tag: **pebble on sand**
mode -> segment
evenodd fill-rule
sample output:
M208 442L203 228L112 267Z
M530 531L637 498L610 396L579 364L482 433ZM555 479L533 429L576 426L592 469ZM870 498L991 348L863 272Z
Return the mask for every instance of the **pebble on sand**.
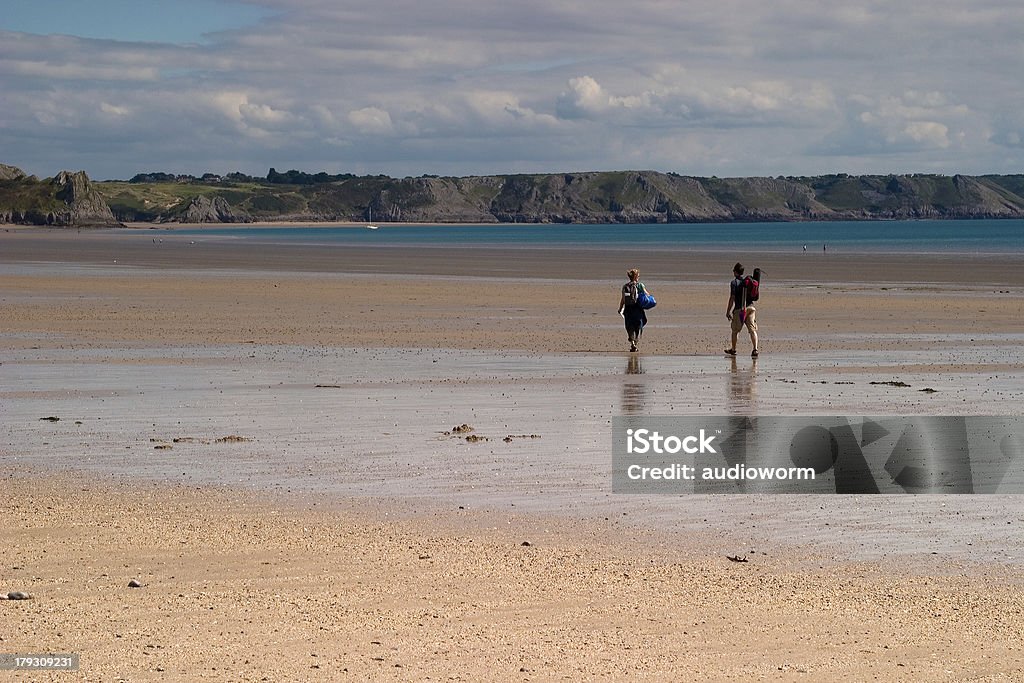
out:
M5 594L0 594L0 598L8 600L26 600L33 599L31 595L25 592L19 591L12 591Z

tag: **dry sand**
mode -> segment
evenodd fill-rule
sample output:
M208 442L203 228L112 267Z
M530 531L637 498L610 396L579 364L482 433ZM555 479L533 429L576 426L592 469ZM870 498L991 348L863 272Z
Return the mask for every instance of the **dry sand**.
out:
M694 548L659 547L652 538L631 537L613 526L554 524L519 518L461 520L457 509L441 520L373 521L352 511L317 511L210 488L158 488L30 476L16 471L1 484L4 583L34 595L34 600L0 603L4 626L0 649L10 652L79 652L82 680L254 681L317 680L885 680L986 681L1020 680L1024 667L1020 644L1024 598L1020 584L989 576L926 576L895 573L864 564L822 565L754 553L735 563L721 555L700 557Z
M0 234L0 319L5 348L0 363L5 420L0 469L0 592L28 591L34 600L0 602L0 652L78 652L82 672L49 676L55 680L673 680L1024 680L1024 602L1019 573L1024 513L1014 497L961 496L954 502L892 500L711 498L703 513L737 527L735 507L762 530L732 534L697 516L671 533L654 522L683 508L606 496L596 505L607 416L620 413L1013 414L1021 403L1022 271L1019 257L751 255L772 277L759 311L765 354L757 362L723 360L725 284L735 255L684 252L626 256L591 250L245 248L162 233L162 245L145 236L19 230ZM208 475L222 457L222 471L249 472L257 484L290 470L337 466L336 484L351 484L342 457L354 448L385 463L396 480L407 460L430 456L465 469L450 495L431 471L431 489L372 487L369 499L329 489L286 498L170 477L178 456ZM622 271L634 264L658 297L639 366L629 360L615 307ZM502 424L540 441L518 440L505 455L438 440L438 432L471 412L494 435ZM472 491L489 468L537 467L546 477L567 468L566 453L582 468L551 487L561 513L544 515L533 472L508 489ZM384 447L359 443L368 420L414 428L412 437L380 434ZM894 377L942 388L930 397L868 382ZM802 545L770 524L776 516L817 534ZM919 538L905 554L893 510L916 528ZM827 539L882 546L879 561ZM60 407L64 422L39 422L47 405ZM384 379L362 377L352 363L390 372ZM619 508L641 518L627 527L609 511ZM213 440L238 433L248 441L218 447ZM835 515L828 529L814 518L819 506ZM570 436L590 445L567 452Z

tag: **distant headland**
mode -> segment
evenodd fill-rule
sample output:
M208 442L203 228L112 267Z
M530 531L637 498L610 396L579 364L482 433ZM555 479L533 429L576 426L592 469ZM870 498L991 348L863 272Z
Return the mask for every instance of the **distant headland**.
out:
M176 223L327 222L486 223L618 223L641 224L704 222L1004 218L1024 218L1024 175L951 176L931 174L721 178L688 176L650 171L623 171L447 177L429 176L398 178L271 170L262 178L241 174L189 176L157 172L137 175L126 181L91 181L84 171L63 171L53 178L39 179L11 166L0 164L0 223L68 227L115 226L130 222Z

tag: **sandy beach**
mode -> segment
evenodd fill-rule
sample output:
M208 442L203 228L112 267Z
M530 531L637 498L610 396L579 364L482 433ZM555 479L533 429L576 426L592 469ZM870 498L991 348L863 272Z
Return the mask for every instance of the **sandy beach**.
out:
M51 680L522 680L836 680L1018 680L1024 663L1019 644L1024 596L1018 581L983 575L932 576L903 573L859 563L820 563L748 551L745 564L699 552L700 544L666 547L649 535L629 534L615 524L540 524L532 518L476 516L458 510L425 519L390 521L351 511L309 509L214 488L170 487L39 477L15 470L1 482L4 581L34 595L34 600L4 602L3 651L81 653L81 674L51 674Z
M1 601L0 652L76 652L82 656L79 674L37 674L37 680L749 680L1022 680L1024 509L1017 496L623 496L609 491L610 420L617 415L1014 415L1024 396L1024 270L1019 256L755 254L685 251L620 254L598 249L536 249L277 246L208 240L164 230L129 234L18 229L0 233L0 404L0 529L9 550L0 561L0 592L27 591L34 599ZM753 361L744 335L739 358L725 359L727 281L737 258L770 274L758 310L763 355ZM628 355L616 300L625 269L634 265L658 299L638 357ZM469 424L476 443L451 428Z
M656 355L719 355L728 330L724 315L732 266L739 259L766 270L766 295L759 309L766 353L851 349L877 350L891 340L897 347L933 348L959 342L961 335L995 335L996 344L1023 333L1021 288L1024 282L1020 256L743 254L696 251L619 253L595 249L462 249L446 247L341 247L243 245L154 230L163 242L148 234L121 236L107 232L76 234L23 230L0 234L3 262L10 263L0 283L6 296L5 326L28 344L129 342L180 345L235 343L319 345L362 348L371 347L521 350L540 352L617 352L624 349L622 323L616 314L619 287L628 267L641 267L643 280L661 300L647 332L643 351ZM62 263L60 277L52 278L46 263Z

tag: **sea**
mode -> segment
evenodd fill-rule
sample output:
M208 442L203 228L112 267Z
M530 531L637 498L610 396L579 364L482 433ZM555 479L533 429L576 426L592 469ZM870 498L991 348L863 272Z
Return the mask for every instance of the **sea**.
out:
M978 219L974 220L828 221L784 222L653 224L406 224L379 223L376 230L349 225L321 224L297 227L258 226L207 227L181 230L178 234L200 236L204 239L243 240L262 243L320 245L389 245L418 246L457 245L461 247L573 247L714 250L738 246L755 247L763 252L836 251L847 253L919 253L1024 254L1024 219Z

